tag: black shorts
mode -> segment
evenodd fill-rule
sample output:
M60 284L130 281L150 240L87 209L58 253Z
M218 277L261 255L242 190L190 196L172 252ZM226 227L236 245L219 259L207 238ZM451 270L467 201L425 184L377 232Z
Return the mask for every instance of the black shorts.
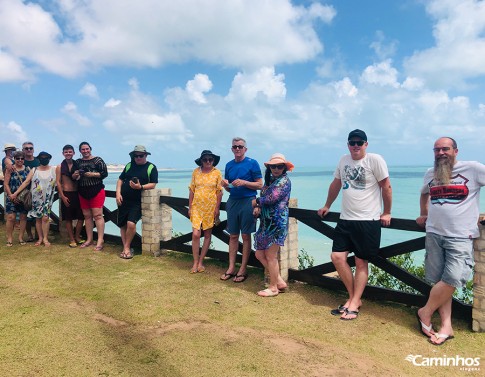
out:
M364 221L366 220L339 220L335 229L335 235L332 248L333 252L352 252L359 258L365 260L369 260L374 256L378 255L380 246L381 230L381 225L380 220Z
M140 220L142 215L141 208L141 202L135 201L137 202L131 201L123 201L120 207L118 207L117 225L121 227L125 225L129 221L136 224Z
M69 207L66 207L63 201L61 199L61 210L62 220L66 220L70 221L75 220L83 220L84 218L80 205L79 197L77 192L64 191L64 195L69 199L70 203Z

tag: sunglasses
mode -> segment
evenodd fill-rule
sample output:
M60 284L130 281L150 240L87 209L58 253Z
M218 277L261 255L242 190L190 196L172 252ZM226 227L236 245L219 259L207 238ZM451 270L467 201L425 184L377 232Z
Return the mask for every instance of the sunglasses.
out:
M270 169L277 169L281 170L285 168L285 164L279 164L277 165L269 165Z
M25 147L22 149L27 150L32 150L35 148L31 147Z
M14 159L16 160L23 160L25 159L21 157L17 157L17 158Z
M134 154L134 158L143 158L146 156L143 154Z
M242 145L233 145L232 148L232 149L236 150L239 149L243 149L246 148Z
M353 140L349 140L348 143L351 146L363 146L365 142L366 141L361 140L357 141Z
M212 158L204 158L200 160L203 162L212 162L215 160Z
M433 148L433 151L437 153L438 153L442 150L443 152L447 152L447 151L451 150L451 147L440 147L442 148L435 147L437 148Z

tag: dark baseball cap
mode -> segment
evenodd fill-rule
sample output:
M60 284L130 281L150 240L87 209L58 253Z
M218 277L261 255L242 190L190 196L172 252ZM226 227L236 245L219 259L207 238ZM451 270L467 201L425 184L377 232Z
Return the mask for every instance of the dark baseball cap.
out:
M367 141L367 136L365 132L359 129L354 129L356 130L351 131L348 136L348 140L349 140L354 137L358 137L365 141Z

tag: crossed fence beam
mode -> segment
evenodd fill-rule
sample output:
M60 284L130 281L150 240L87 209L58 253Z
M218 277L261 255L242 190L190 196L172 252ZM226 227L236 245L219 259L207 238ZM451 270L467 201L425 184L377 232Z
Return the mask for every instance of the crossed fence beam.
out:
M363 297L386 301L397 302L412 306L424 306L432 286L423 280L388 260L388 258L424 249L424 235L416 238L380 248L379 256L372 258L371 263L422 294L414 294L386 288L367 285ZM345 287L341 279L326 275L337 272L332 262L300 270L289 269L289 278L325 288L341 291L345 291ZM336 223L339 218L339 213L331 212L322 220L314 210L291 208L288 214L333 241L335 229L326 223ZM170 240L160 242L161 249L170 249L188 253L192 253L191 246L184 244L191 241L192 232L174 237ZM168 196L160 196L160 203L167 205L188 219L188 199ZM418 226L414 220L404 219L392 219L389 229L424 233L424 229ZM471 321L472 306L453 298L453 316ZM229 244L229 235L224 231L227 221L223 221L213 228L213 234L223 242ZM227 261L228 252L210 249L207 256ZM256 267L262 267L252 252L249 264ZM349 256L347 260L351 267L355 266L355 256ZM221 202L221 210L225 210L226 202ZM239 252L242 253L242 243L239 242ZM242 258L238 254L238 261Z

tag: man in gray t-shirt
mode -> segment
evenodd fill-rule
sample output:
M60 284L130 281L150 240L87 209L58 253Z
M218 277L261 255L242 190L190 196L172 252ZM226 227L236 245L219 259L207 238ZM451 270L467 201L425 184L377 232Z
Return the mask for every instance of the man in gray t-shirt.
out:
M426 227L426 244L425 273L426 279L434 285L431 291L426 305L418 310L417 316L421 333L429 337L429 342L435 345L440 345L453 337L453 330L451 322L452 304L452 297L456 288L460 288L465 286L471 275L474 262L473 249L473 239L478 237L479 201L480 188L485 185L485 165L472 161L457 161L458 148L455 140L449 137L442 137L435 142L434 146L435 166L426 173L420 199L420 215L416 221L421 226ZM436 310L439 314L441 319L441 326L439 332L434 331L431 324L431 317Z

